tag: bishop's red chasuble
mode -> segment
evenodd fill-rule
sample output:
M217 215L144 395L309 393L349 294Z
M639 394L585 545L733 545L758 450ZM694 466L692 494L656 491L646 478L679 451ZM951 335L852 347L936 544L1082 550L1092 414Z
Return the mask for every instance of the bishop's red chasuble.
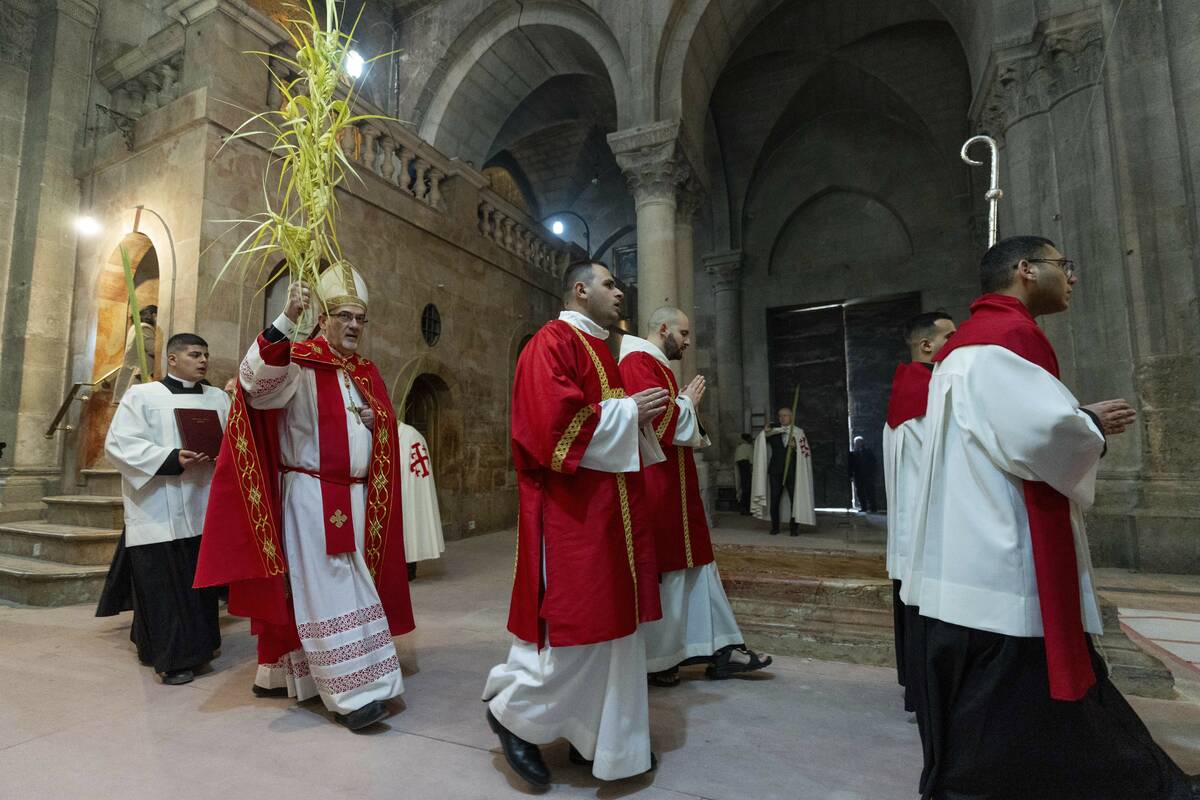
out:
M626 397L619 371L606 343L558 319L546 324L522 350L516 369L512 406L512 452L518 475L519 507L517 554L508 629L521 640L559 647L594 644L629 636L643 622L661 618L653 539L641 521L641 473L609 473L579 466L598 425L602 401Z
M624 356L620 363L621 376L627 391L633 393L652 388L662 388L669 392L669 403L663 413L652 422L653 429L666 457L665 461L645 467L643 473L647 501L645 519L654 535L658 571L662 573L702 566L714 560L709 528L701 497L693 448L674 444L679 414L677 400L679 388L673 372L650 354L643 351L636 351Z
M251 632L259 637L259 661L267 664L300 647L289 594L281 531L281 474L286 467L280 461L278 435L279 416L287 411L253 409L240 384L231 407L225 441L216 463L194 586L229 585L229 613L252 618ZM365 478L366 506L364 557L394 636L414 629L404 552L399 471L403 466L398 452L394 412L382 377L374 363L355 354L343 359L321 338L289 344L286 339L273 343L260 335L258 345L263 363L285 367L290 361L315 372L320 456L319 478L323 512L319 524L324 532L327 554L334 555L355 550L350 494L351 483L345 407L339 381L347 375L375 413L369 472Z

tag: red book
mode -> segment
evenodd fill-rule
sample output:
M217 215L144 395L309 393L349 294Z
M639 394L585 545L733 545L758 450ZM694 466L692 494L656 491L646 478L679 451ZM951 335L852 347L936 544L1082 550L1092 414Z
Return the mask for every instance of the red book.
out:
M217 412L211 409L179 408L174 410L184 449L205 454L215 459L218 455L223 437L223 432Z

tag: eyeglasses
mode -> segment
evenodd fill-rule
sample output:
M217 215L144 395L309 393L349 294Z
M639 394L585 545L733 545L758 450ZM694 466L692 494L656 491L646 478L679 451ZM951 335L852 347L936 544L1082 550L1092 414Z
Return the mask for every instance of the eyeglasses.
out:
M330 315L344 324L348 324L352 321L356 321L361 325L367 324L369 320L365 314L355 314L345 311Z
M1073 260L1064 258L1060 259L1030 258L1024 260L1030 263L1049 263L1057 266L1062 269L1068 279L1074 276L1078 272L1078 268L1076 264Z

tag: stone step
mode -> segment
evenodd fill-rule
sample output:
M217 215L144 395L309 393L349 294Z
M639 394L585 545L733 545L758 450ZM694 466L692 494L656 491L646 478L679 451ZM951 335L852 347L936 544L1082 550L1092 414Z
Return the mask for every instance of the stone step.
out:
M121 530L61 525L37 521L22 521L0 525L0 554L22 556L75 565L109 565Z
M46 521L53 524L105 529L121 529L124 525L122 500L119 496L80 495L48 496L42 499L47 505Z
M0 599L35 606L58 606L94 602L99 598L107 573L107 567L94 565L72 565L13 555L0 555Z
M90 468L79 471L85 482L84 490L88 495L121 497L121 475L116 469L108 468Z

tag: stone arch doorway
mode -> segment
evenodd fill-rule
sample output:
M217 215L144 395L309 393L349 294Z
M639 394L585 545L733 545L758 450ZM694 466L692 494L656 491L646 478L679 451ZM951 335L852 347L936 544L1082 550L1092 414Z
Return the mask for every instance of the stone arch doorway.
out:
M133 271L135 294L140 309L159 305L159 283L160 275L158 254L150 238L140 233L128 233L120 242L101 267L94 294L97 311L90 381L99 381L117 370L106 386L96 386L82 410L77 463L83 468L93 467L102 457L104 440L121 392L129 385L137 358L129 347L136 324L131 316L121 253L123 248L128 254ZM157 357L163 350L161 329L156 329L154 344L152 373L155 378L162 375L161 359Z
M463 444L464 438L464 422L458 382L453 373L445 364L430 356L421 356L410 361L396 372L391 387L391 395L397 417L418 430L427 441L442 516L445 538L450 539L462 538L466 525L463 502L465 493ZM403 462L401 468L408 469L408 454L401 454Z

